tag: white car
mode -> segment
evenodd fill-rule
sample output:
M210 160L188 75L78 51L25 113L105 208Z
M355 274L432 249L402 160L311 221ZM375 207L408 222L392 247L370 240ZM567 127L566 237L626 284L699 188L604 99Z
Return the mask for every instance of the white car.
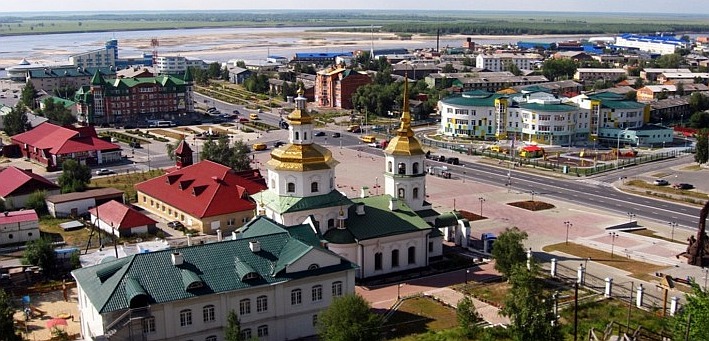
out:
M115 172L111 170L107 169L101 169L96 171L96 175L106 175L115 174Z

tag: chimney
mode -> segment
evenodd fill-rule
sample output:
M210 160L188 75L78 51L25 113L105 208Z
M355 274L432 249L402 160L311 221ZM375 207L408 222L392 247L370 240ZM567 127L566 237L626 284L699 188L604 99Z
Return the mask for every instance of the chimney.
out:
M362 188L361 186L360 194L360 198L365 198L367 197L367 193L368 187L364 186Z
M223 240L222 237L222 231L219 229L217 229L217 241L220 242Z
M236 231L232 231L231 236L232 236L232 240L236 240L238 237L238 235Z
M181 253L177 252L173 252L171 256L172 262L173 265L176 266L182 265L184 261L183 256Z
M261 250L260 243L259 241L251 241L249 242L249 246L251 250L251 251L255 253L260 251Z
M356 214L360 216L364 215L365 213L365 207L364 203L358 203L356 207Z
M393 197L391 199L390 197L389 207L390 211L393 211L398 210L398 199Z
M189 232L187 235L187 244L188 246L192 246L192 238L191 238L192 236Z

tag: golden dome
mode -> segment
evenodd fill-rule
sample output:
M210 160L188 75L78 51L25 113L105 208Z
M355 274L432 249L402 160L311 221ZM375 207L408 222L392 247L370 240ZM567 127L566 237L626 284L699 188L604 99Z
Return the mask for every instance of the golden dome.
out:
M307 171L328 169L332 169L339 163L332 157L332 153L327 149L316 144L308 144L304 145L292 144L288 144L275 149L271 153L271 158L267 163L268 167L273 170L298 171Z
M405 75L404 82L404 87L403 104L400 129L396 130L397 134L388 144L384 152L388 154L397 155L423 155L424 153L419 140L414 136L414 132L411 128L411 116L409 111L408 88L408 79Z

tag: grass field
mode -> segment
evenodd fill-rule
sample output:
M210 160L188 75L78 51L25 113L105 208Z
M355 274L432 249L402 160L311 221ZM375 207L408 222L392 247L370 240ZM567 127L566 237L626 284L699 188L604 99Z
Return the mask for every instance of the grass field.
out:
M96 179L92 179L89 186L94 187L112 187L124 191L128 202L135 202L136 198L136 191L134 187L135 184L151 179L164 174L164 171L160 169L154 169L148 172L133 172L126 174L122 174L104 177Z

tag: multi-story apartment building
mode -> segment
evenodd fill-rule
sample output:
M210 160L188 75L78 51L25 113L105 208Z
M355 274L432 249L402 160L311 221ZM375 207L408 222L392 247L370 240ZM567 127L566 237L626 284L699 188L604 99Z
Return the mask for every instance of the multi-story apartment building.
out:
M681 48L686 48L689 46L689 42L674 37L656 36L644 36L633 34L624 34L617 37L614 46L618 48L623 48L633 50L639 50L662 55L675 53L676 49Z
M154 62L155 72L159 75L179 75L184 74L187 68L192 67L202 69L206 68L206 64L202 59L189 58L181 56L157 56Z
M667 98L678 96L688 95L695 92L709 91L709 86L702 84L686 83L682 83L682 94L678 93L678 85L673 84L659 85L651 85L638 89L636 95L637 101L645 103Z
M67 67L59 67L27 70L26 80L32 83L35 89L42 90L50 94L59 89L68 89L73 88L75 90L83 86L89 85L92 76L97 72L106 77L113 77L116 73L114 68L108 67L92 68L88 68L65 66Z
M89 124L101 124L108 123L112 124L129 123L135 124L148 119L173 118L178 115L194 111L193 88L193 80L188 68L182 77L167 75L154 77L105 79L100 73L95 73L91 80L91 87L83 87L76 92L75 99L78 106L77 110L79 121Z
M520 69L529 70L533 69L535 62L541 61L542 57L537 54L497 53L496 53L494 54L481 54L476 57L476 68L485 69L495 72L500 71L505 71L508 64L514 64Z
M365 73L343 68L321 70L316 74L315 93L315 102L317 106L347 109L353 109L352 99L352 95L361 85L371 84L371 78Z
M622 77L627 76L627 72L625 69L619 68L608 69L604 68L578 68L574 76L574 80L582 82L593 82L599 80L614 81Z
M104 48L75 54L69 57L69 61L74 67L89 68L107 68L112 66L115 67L118 59L118 41L115 39L111 39L106 42Z
M258 217L247 224L229 240L175 249L136 254L76 270L72 272L77 284L82 340L223 340L229 314L233 312L238 316L242 338L267 341L300 339L315 334L319 314L329 306L335 298L355 292L355 265L321 246L319 240L301 234L310 234L318 227L307 223L287 228L265 217Z

